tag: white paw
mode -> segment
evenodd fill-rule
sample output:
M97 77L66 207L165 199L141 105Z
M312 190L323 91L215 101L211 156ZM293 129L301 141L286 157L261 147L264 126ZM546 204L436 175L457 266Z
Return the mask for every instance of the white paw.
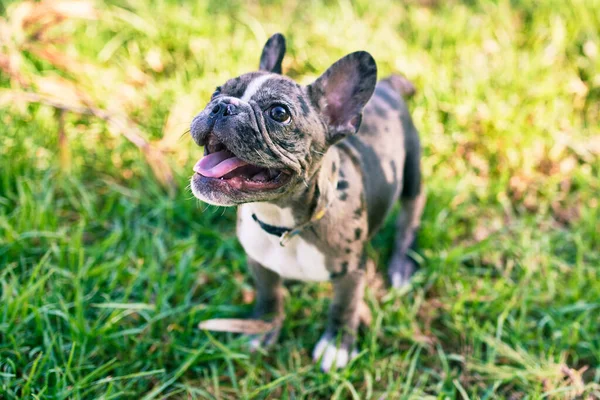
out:
M410 278L407 279L402 273L398 272L395 272L390 275L391 280L391 284L393 288L398 289L402 289L408 286L410 282Z
M345 367L348 363L359 354L355 348L350 355L347 349L337 347L334 338L330 339L322 337L313 350L313 359L315 363L321 360L321 369L326 372L332 369L341 368Z
M255 352L263 348L263 344L260 336L254 336L248 341L247 346L250 352Z
M258 334L244 334L244 345L246 349L252 353L254 352L266 350L272 346L277 342L279 335L280 331L280 327L278 326L273 329L264 333Z

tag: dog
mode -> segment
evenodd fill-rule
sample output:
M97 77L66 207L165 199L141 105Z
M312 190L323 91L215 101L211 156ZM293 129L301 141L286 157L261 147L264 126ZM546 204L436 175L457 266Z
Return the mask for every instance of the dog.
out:
M401 209L397 221L397 233L388 272L392 287L404 286L417 266L409 254L415 241L425 201L420 164L420 140L404 100L414 92L414 86L402 75L392 75L377 82L377 65L369 52L359 51L347 55L336 62L311 84L303 86L282 74L282 62L286 48L285 37L275 33L265 44L260 59L259 70L229 80L216 88L206 108L192 119L190 131L195 143L204 147L204 157L194 165L190 186L195 197L207 203L220 206L237 206L237 236L247 255L248 265L256 286L255 318L273 322L273 328L265 334L251 336L250 345L254 349L271 345L277 340L284 316L283 280L330 281L334 291L326 330L314 348L313 358L324 371L346 366L355 355L360 306L364 293L366 261L365 245L381 226L396 203L401 200Z

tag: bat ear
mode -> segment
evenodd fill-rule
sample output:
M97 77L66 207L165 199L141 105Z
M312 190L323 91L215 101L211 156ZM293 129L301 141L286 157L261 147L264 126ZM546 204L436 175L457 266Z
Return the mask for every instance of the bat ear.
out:
M308 93L312 103L324 118L329 127L328 142L334 143L357 131L360 126L362 115L362 109L371 97L375 88L377 77L377 66L372 56L368 52L360 51L348 55L342 58L335 63L313 83L308 86Z
M286 49L286 42L284 37L281 33L276 33L268 39L264 46L260 60L259 70L281 74L282 70L281 65Z

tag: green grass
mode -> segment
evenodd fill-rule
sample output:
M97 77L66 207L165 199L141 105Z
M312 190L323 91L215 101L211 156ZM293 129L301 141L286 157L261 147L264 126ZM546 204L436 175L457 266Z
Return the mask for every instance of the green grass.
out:
M66 52L102 69L103 75L80 78L101 105L121 104L152 139L160 138L169 115L172 131L183 134L191 117L204 105L216 85L228 78L256 68L262 44L275 31L286 33L289 51L283 69L305 84L345 53L364 48L375 56L382 76L392 71L403 71L419 89L410 106L424 145L423 167L429 196L421 230L420 253L424 264L407 291L379 296L368 288L367 298L374 315L373 327L361 337L361 356L344 370L324 375L310 361L310 351L324 330L329 284L290 285L286 309L288 315L280 342L269 354L248 355L236 335L202 333L196 326L206 318L243 316L250 308L251 282L234 230L234 209L208 207L193 199L186 185L193 164L201 153L187 136L178 140L169 156L179 187L172 195L160 187L140 151L121 137L110 134L104 121L72 114L65 116L72 168L61 168L57 115L48 106L33 105L0 108L0 398L78 399L105 398L281 398L285 399L348 398L532 399L600 396L600 160L600 1L441 1L429 7L412 0L403 5L369 0L314 2L192 2L132 0L100 4L103 17L93 21L69 21L57 30L67 36ZM393 231L392 219L374 240L370 252L383 272ZM39 76L70 76L27 54L23 69ZM152 68L147 53L158 54L163 68ZM11 87L7 75L0 75L0 88ZM135 69L144 77L135 82Z

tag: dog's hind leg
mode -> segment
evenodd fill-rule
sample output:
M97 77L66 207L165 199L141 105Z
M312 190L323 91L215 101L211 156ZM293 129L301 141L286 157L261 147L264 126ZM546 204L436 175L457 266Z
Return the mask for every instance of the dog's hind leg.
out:
M404 167L404 179L401 197L401 209L396 223L397 229L393 254L388 267L388 273L392 287L399 288L407 284L416 269L417 265L414 259L408 254L409 250L414 249L416 244L417 234L426 199L425 190L421 182L420 159L420 150L417 138L408 149Z

